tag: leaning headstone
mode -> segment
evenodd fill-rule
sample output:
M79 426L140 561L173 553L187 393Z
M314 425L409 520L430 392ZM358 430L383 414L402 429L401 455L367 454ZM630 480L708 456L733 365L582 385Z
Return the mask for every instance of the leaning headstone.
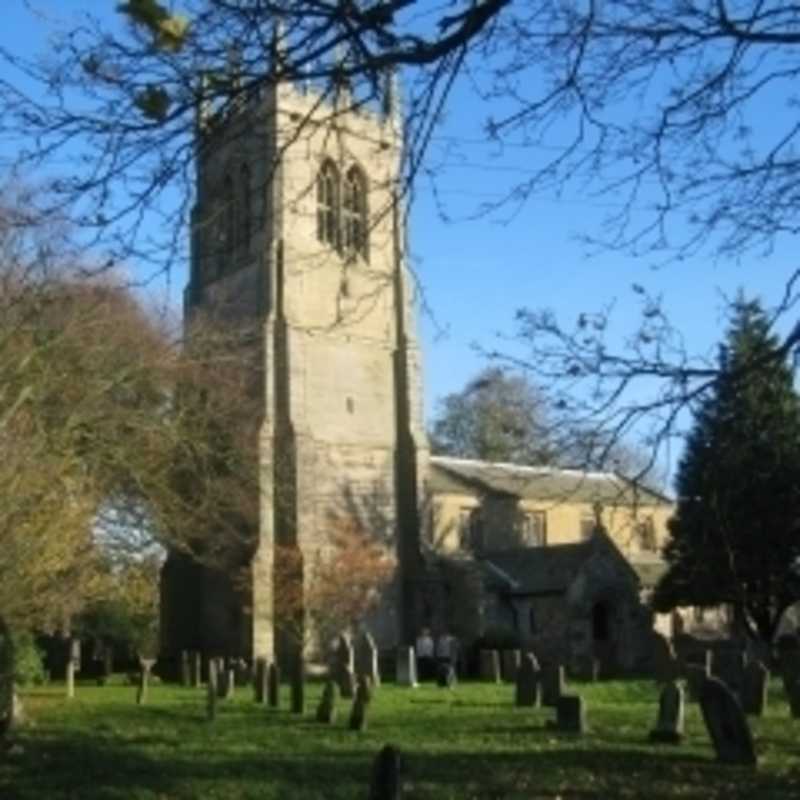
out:
M683 738L684 730L684 698L682 688L674 681L670 681L665 685L660 694L658 719L655 728L650 731L649 738L651 742L660 743L679 744Z
M213 658L208 661L208 680L206 690L206 716L209 721L215 720L216 716L216 710L218 693L217 678L217 661Z
M755 765L757 760L750 728L741 706L727 686L721 681L712 677L705 680L700 692L700 702L702 714L719 762L732 764Z
M385 745L376 757L373 766L372 775L368 800L401 800L402 793L401 764L400 752L391 745Z
M280 695L280 672L277 663L273 662L269 664L267 672L267 698L268 706L274 709L279 707Z
M303 714L305 710L305 664L301 655L296 658L292 674L291 685L291 712L297 714Z
M535 707L539 705L540 672L537 667L534 656L527 652L522 658L521 663L517 672L515 696L515 705L519 707Z
M336 683L332 680L328 680L325 685L316 713L316 717L317 721L322 723L331 724L335 722L336 714L336 704L338 693L338 689Z
M679 675L679 664L671 641L658 632L653 631L651 642L651 666L653 677L657 682L664 683L675 681Z
M742 707L745 713L756 716L761 716L766 708L769 677L769 672L764 664L756 659L748 663L744 672L741 696Z
M453 689L457 683L457 676L455 668L450 662L442 662L437 665L437 684L439 687Z
M363 731L367 729L367 708L369 704L367 689L364 682L359 682L356 692L351 711L349 722L349 726L350 730Z
M268 664L265 658L261 657L256 659L255 665L254 688L254 698L256 703L263 704L267 702L268 690Z
M501 654L501 658L502 676L504 681L512 683L516 681L517 673L520 665L521 657L521 651L517 649L511 650L503 650Z
M565 688L564 666L557 664L545 664L540 671L540 679L541 701L542 705L547 706L556 706L558 699L564 694Z
M481 680L497 683L501 683L501 674L499 654L497 650L481 650L479 655L480 659L480 668L479 672Z
M142 658L140 661L141 670L140 671L136 700L137 705L141 705L145 703L147 699L148 687L151 670L155 663L155 659L146 659Z
M380 677L378 663L378 649L372 636L368 631L364 631L359 637L356 642L354 655L355 665L355 674L358 676L367 676L371 679L373 687L378 687L380 684Z
M578 695L565 695L560 696L555 704L556 712L556 720L547 722L547 727L569 733L583 734L588 730L586 722L586 708L582 697Z
M190 685L194 688L198 688L202 682L202 654L198 651L193 651L191 654L190 665L191 669L190 678Z
M396 684L403 686L415 687L418 685L416 671L416 661L414 649L410 647L402 646L397 649L396 660Z

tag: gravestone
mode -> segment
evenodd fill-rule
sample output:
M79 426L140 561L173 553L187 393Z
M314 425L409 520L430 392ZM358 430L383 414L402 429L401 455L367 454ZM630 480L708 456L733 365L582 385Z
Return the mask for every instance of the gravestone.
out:
M373 690L374 688L373 683L370 677L362 675L357 679L357 686L361 687L367 704L371 703L373 696Z
M373 765L369 796L368 800L401 800L402 792L401 765L401 758L399 750L390 745L385 745L376 757Z
M499 654L497 650L481 650L479 656L479 675L482 680L497 683L501 683L501 674Z
M742 708L746 714L761 716L766 708L769 677L769 672L764 664L757 660L752 660L747 664L744 673L741 695Z
M305 664L301 654L296 657L291 680L291 712L297 714L303 714L305 710Z
M450 662L442 662L437 665L437 684L439 687L453 689L457 683L457 676L455 668Z
M788 677L784 682L784 686L789 704L791 717L794 719L800 719L800 679L797 679L787 684Z
M535 707L539 705L540 697L540 672L537 666L535 658L532 654L526 653L522 658L521 663L517 672L515 695L515 705L519 707Z
M541 703L545 706L556 706L558 699L564 694L565 686L564 667L559 664L544 664L540 671L540 681Z
M353 671L350 667L343 663L335 665L332 677L337 683L340 695L344 699L353 699L355 691L356 679Z
M231 667L225 671L226 675L225 689L224 698L230 700L235 696L236 678L236 669Z
M657 682L666 683L674 681L678 678L680 670L678 661L672 643L660 633L653 631L651 642L651 666L653 677Z
M182 649L180 656L180 684L187 687L191 684L190 665L190 655L188 651Z
M336 714L336 705L338 693L338 689L336 683L332 680L328 680L325 685L316 713L316 718L319 723L331 724L335 722Z
M190 684L193 688L198 688L202 682L202 657L200 651L192 651L190 663L191 667Z
M360 681L357 688L351 711L349 722L349 729L357 731L364 731L367 727L367 710L369 703L368 693L364 682Z
M254 696L255 702L259 704L264 704L267 702L268 690L268 664L266 658L260 657L255 661Z
M746 661L744 652L739 649L721 650L715 657L714 664L713 676L724 682L737 699L741 700Z
M337 644L334 656L334 663L337 665L344 665L352 671L354 668L354 652L350 640L346 634L341 634L337 639Z
M216 711L218 691L217 680L217 661L213 658L208 661L208 680L206 690L206 713L208 721L214 721L216 717Z
M139 685L138 683L136 701L137 705L141 705L145 703L147 699L148 687L149 680L152 668L155 663L156 659L147 659L141 658L140 663Z
M699 701L701 691L705 681L711 676L706 667L698 664L687 664L685 668L685 673L689 700L696 702Z
M228 693L228 682L230 674L226 667L222 658L214 659L215 663L217 680L217 693L219 698L223 699L227 697Z
M277 663L273 662L269 664L267 672L267 699L269 707L275 709L279 707L280 691L280 672Z
M684 730L684 716L685 712L683 691L675 681L669 681L663 688L660 694L658 718L654 729L650 731L649 738L651 742L660 743L679 744L683 738Z
M568 695L564 694L559 697L555 705L556 713L556 721L547 721L547 727L556 730L569 733L582 734L588 731L586 721L586 708L582 697L578 695Z
M359 636L356 642L354 655L355 663L355 674L358 676L367 676L371 679L373 687L378 687L380 684L380 677L378 663L378 650L373 638L369 632L365 631Z
M414 649L410 647L402 646L397 648L396 663L396 683L402 686L417 687L416 661Z
M752 737L748 722L739 703L728 687L719 679L711 677L706 679L702 686L699 699L704 720L715 750L718 761L729 764L756 765L757 761Z
M517 649L511 650L503 650L501 659L502 661L502 676L505 681L510 682L515 682L521 659L521 651Z

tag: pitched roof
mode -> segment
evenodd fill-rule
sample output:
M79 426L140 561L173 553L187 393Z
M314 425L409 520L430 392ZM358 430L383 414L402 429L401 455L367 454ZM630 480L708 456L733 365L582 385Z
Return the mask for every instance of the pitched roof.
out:
M601 503L605 505L626 504L668 505L672 502L660 493L612 473L529 466L435 456L430 457L429 481L433 493L482 493L503 494L515 497L556 502L570 502Z
M607 534L598 532L590 539L576 543L521 548L487 552L476 558L488 585L513 594L559 594L565 592L575 579L585 563L594 555L616 560L632 581L640 583L640 575L622 554Z

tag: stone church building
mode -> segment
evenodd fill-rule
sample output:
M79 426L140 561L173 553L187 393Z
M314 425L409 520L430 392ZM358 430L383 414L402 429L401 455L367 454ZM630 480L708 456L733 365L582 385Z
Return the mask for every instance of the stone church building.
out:
M670 501L611 475L521 468L430 457L424 426L420 359L407 258L400 166L403 142L394 86L388 80L381 108L354 109L345 87L331 100L314 90L280 83L223 114L200 108L197 121L196 204L193 211L191 272L185 295L185 318L209 312L218 320L248 321L257 332L253 376L260 411L258 497L259 518L247 564L244 585L175 551L169 555L162 577L162 637L166 655L187 648L247 657L274 657L278 648L273 594L276 546L289 547L308 559L328 546L332 519L353 514L395 555L396 574L369 626L382 648L413 640L422 625L452 629L468 642L488 633L515 631L518 638L567 655L593 647L617 650L622 662L653 624L642 602L658 566Z

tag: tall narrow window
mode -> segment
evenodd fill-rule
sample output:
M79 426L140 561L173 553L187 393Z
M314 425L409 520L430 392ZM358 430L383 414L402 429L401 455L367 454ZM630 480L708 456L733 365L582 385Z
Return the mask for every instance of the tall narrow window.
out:
M249 252L252 229L252 191L250 174L250 170L248 164L243 164L240 171L240 187L241 199L239 212L240 214L240 242L243 253Z
M317 178L317 239L321 242L329 244L338 250L340 244L339 227L339 176L335 166L330 161L326 161L323 165Z
M366 181L362 172L356 167L352 167L347 173L344 184L342 211L343 219L343 242L345 253L352 255L361 255L364 259L368 258L367 237L367 210Z

